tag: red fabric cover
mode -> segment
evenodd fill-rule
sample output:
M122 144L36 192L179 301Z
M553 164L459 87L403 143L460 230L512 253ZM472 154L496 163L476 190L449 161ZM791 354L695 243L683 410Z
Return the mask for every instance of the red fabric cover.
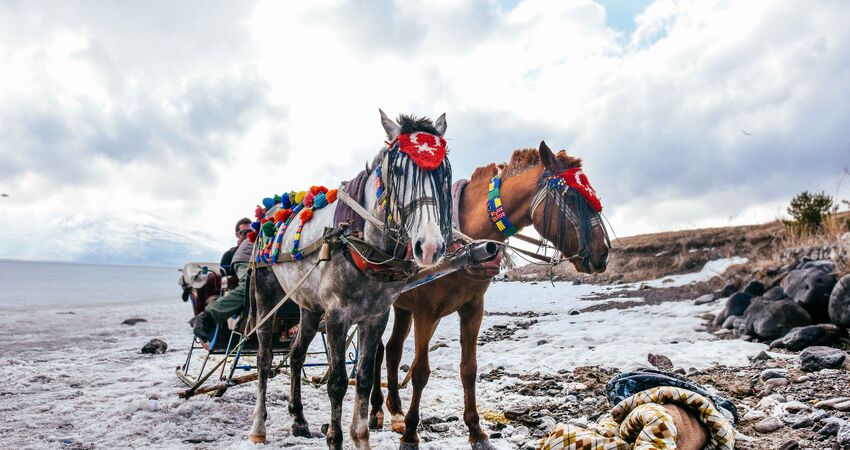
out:
M440 166L445 157L447 152L446 145L446 141L443 137L423 132L416 132L409 134L400 134L397 139L400 151L408 155L414 162L420 168L428 171L433 170Z
M600 200L585 174L580 167L576 167L567 170L559 174L558 177L564 180L567 186L576 190L586 199L591 207L597 212L602 212L602 205Z

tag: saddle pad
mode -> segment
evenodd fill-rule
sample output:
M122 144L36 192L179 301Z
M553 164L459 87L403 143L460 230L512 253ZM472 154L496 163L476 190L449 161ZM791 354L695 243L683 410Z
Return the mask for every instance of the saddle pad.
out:
M452 198L452 227L455 229L460 230L460 223L459 219L460 215L459 210L460 198L465 188L469 181L465 179L459 179L453 183L451 192Z
M349 223L348 229L350 233L363 231L365 224L365 220L342 201L338 201L334 215L333 225L337 226L341 223ZM369 171L363 170L343 187L343 190L353 199L362 205L363 203L366 184L369 176Z

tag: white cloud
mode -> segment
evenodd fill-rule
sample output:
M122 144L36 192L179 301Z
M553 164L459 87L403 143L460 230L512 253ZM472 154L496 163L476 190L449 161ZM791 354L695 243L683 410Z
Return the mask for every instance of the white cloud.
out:
M226 246L234 219L250 214L259 197L315 183L333 184L356 173L384 140L376 109L434 116L446 111L456 177L466 176L477 164L508 159L511 149L536 145L541 139L584 158L588 174L605 201L606 211L619 234L774 219L792 194L804 189L833 190L844 166L850 165L850 132L846 105L850 99L850 6L843 2L723 1L656 1L636 18L636 30L627 38L607 26L605 8L591 1L524 0L508 12L491 0L352 4L341 1L218 5L197 12L190 7L141 11L129 4L95 8L83 3L45 12L37 5L5 6L0 23L0 159L0 189L12 197L0 200L0 228L10 235L24 233L29 223L132 206L209 235ZM16 257L14 247L0 246L0 256Z

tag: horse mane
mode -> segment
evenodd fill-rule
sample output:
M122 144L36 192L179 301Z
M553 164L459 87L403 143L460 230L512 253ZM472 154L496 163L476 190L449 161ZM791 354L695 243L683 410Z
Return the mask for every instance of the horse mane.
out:
M534 148L523 148L514 151L508 164L503 166L503 174L506 179L526 172L538 166L541 162L538 149ZM489 164L475 169L469 180L474 181L483 179L488 182L495 176L498 166L494 163ZM583 160L568 155L565 150L561 150L555 156L568 168L581 167Z
M410 134L416 132L423 132L436 135L439 135L431 119L427 117L418 117L414 115L405 115L403 114L398 116L397 121L401 129L401 134Z

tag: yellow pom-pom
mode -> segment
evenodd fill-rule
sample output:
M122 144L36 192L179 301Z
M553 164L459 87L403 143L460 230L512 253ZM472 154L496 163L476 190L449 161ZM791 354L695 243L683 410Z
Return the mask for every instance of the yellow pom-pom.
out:
M299 204L302 203L303 200L306 195L306 191L299 191L295 196L295 203Z

